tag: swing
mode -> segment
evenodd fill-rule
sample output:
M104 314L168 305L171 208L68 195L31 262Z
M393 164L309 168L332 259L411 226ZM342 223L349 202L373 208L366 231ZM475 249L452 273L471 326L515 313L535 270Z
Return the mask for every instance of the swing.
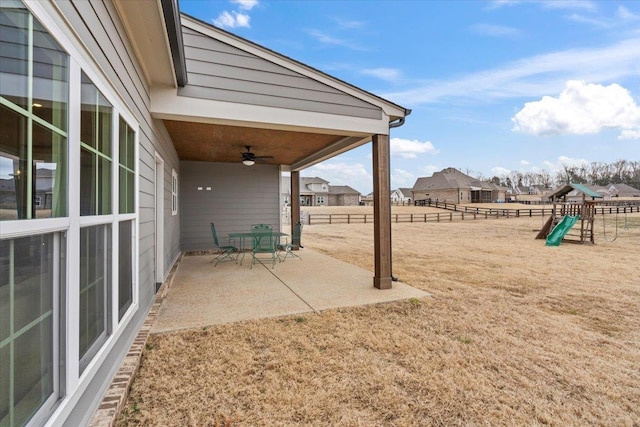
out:
M604 240L608 242L612 242L616 240L618 236L618 213L616 210L615 223L615 233L612 239L607 238L606 225L604 210L602 210L603 228L603 236ZM626 219L626 212L625 214L625 221Z

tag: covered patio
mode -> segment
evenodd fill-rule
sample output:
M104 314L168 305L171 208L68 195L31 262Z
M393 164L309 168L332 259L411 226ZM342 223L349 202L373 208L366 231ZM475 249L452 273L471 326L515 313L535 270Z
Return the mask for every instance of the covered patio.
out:
M151 332L158 333L256 319L317 312L343 307L387 302L411 298L429 297L428 293L396 281L393 288L383 293L371 286L371 272L306 248L300 252L302 259L291 259L276 264L275 268L258 264L250 268L250 260L245 259L242 265L231 262L220 263L216 266L210 262L212 255L183 256L170 282L168 291Z

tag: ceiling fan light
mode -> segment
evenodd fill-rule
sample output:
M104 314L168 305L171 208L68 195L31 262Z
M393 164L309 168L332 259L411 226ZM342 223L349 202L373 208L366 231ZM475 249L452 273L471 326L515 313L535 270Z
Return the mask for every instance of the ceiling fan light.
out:
M243 164L247 166L251 166L255 164L255 161L250 159L246 159L242 161Z

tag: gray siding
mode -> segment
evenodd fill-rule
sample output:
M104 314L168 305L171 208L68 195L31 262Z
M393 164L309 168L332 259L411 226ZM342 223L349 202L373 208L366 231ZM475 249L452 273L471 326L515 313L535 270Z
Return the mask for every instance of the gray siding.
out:
M106 387L142 323L151 304L155 289L155 205L154 201L155 155L156 150L165 160L165 193L164 197L165 213L165 266L167 270L171 267L170 262L177 257L180 249L179 237L180 229L179 216L172 216L170 202L171 180L171 167L179 171L178 156L161 121L154 120L149 113L149 89L117 13L111 2L91 2L75 0L55 2L57 6L91 53L139 124L139 161L137 165L140 173L139 186L139 219L140 223L139 246L139 310L100 370L67 419L65 424L72 426L84 425L91 416L103 391ZM47 2L41 4L51 11L51 15L55 15L53 5Z
M190 29L183 26L183 31L188 79L188 84L178 90L178 95L206 99L292 109L376 119L381 119L381 109L373 105L319 82Z
M181 161L182 179L180 185L182 220L181 230L183 250L192 250L213 249L214 246L210 230L210 223L215 222L218 236L222 238L231 232L249 231L251 225L257 223L267 223L272 225L275 230L279 230L280 225L279 210L279 185L280 175L278 166L256 164L250 168L239 164L195 162L191 161ZM206 191L207 186L212 187L212 191ZM204 187L200 192L197 187Z

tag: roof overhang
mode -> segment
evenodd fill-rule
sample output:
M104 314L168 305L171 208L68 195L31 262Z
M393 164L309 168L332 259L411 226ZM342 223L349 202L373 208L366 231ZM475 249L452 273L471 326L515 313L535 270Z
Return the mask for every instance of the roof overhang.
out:
M131 1L127 0L114 0L115 7L122 21L135 53L139 61L146 79L149 85L159 85L177 87L173 56L163 9L162 0Z
M379 109L380 115L375 118L349 115L261 105L226 99L222 100L200 98L180 93L176 85L158 84L152 85L150 91L150 111L154 118L163 120L180 158L184 160L194 160L214 162L240 162L246 146L252 146L252 151L259 156L272 156L262 163L278 165L285 171L301 170L371 141L373 135L389 135L390 123L407 116L411 111L263 47L185 15L181 15L182 25L256 56L332 87L345 94L360 99ZM162 0L163 4L174 0Z

